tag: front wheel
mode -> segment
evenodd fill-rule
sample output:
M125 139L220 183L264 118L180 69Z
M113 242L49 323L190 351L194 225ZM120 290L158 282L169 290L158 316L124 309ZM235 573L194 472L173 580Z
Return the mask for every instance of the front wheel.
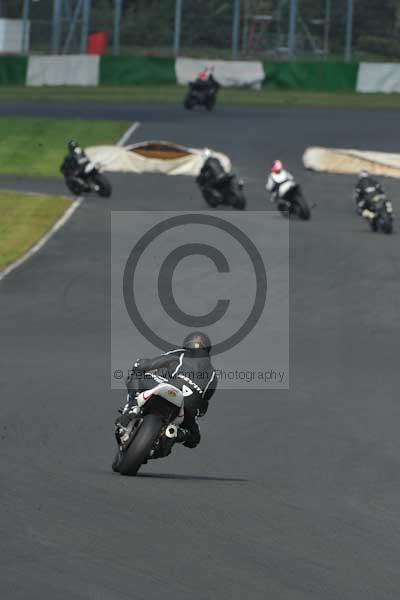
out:
M382 228L383 232L387 234L391 234L393 231L393 222L391 218L387 217L384 221L382 225Z
M99 173L97 173L97 174L93 176L93 181L96 186L98 186L97 192L99 196L104 197L110 197L112 192L111 184L109 182L104 176Z
M203 189L202 192L203 197L207 203L210 207L215 208L221 204L221 200L218 195L213 192L212 190L208 189Z
M190 110L194 107L195 103L191 94L189 93L185 98L183 103L185 108L185 109Z
M133 440L126 450L120 451L113 463L112 467L114 471L118 471L122 475L128 475L132 476L136 475L142 465L148 457L153 447L161 432L163 425L163 420L157 415L149 414L144 417L141 425Z
M76 179L72 177L67 177L65 180L66 185L70 191L73 195L78 196L82 194L85 190L81 183Z

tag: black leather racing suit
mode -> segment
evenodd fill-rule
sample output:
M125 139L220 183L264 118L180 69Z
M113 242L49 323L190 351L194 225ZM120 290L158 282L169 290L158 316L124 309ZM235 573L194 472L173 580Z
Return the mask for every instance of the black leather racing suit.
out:
M373 198L378 195L384 194L384 190L381 184L372 176L362 177L358 182L355 188L355 192L354 194L356 203L359 210L361 211L365 209L370 210L373 212L375 211L375 205L373 201Z
M70 152L66 155L60 168L60 170L65 177L78 176L84 175L85 170L86 166L90 163L90 160L82 148L78 148Z
M178 349L151 359L141 359L136 361L126 382L128 393L128 403L122 416L129 413L129 406L134 406L136 402L135 398L137 393L151 389L159 383L168 382L182 390L185 402L184 407L184 420L180 427L187 432L183 445L193 448L200 442L200 431L195 417L202 416L207 412L210 398L214 395L217 385L217 377L208 352L204 350L196 350Z
M203 187L217 187L225 182L229 178L229 174L227 174L218 158L211 156L204 163L196 180L199 185Z

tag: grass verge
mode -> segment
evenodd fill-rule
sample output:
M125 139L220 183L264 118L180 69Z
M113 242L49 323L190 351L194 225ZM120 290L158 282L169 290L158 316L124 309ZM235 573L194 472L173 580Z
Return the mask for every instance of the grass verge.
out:
M138 86L68 87L46 87L40 88L14 87L2 86L1 95L3 101L41 101L92 102L160 103L167 104L174 104L181 103L185 92L185 87L176 85L142 85ZM400 108L400 94L364 94L353 92L317 92L297 90L280 90L265 88L259 91L244 89L221 89L219 103L230 105L265 106L314 106L361 109L382 108Z
M115 144L131 123L123 121L87 121L79 119L31 118L0 118L0 174L31 175L49 177L59 176L59 167L63 157L66 153L66 142L72 138L77 139L82 145L87 146L99 144Z
M43 236L71 205L71 201L67 198L54 196L26 194L23 193L0 191L0 271L19 258L26 252Z

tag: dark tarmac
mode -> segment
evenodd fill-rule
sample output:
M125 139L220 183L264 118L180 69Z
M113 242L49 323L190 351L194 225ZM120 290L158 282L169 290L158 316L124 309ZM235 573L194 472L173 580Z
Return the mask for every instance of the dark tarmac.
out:
M137 478L123 478L110 471L114 451L113 420L122 395L110 389L109 277L110 247L109 232L110 210L203 210L205 206L191 178L113 175L114 194L110 200L89 197L43 250L0 283L2 362L0 373L1 406L0 435L1 510L0 515L0 598L7 600L189 600L231 599L272 600L398 600L400 585L400 453L398 384L400 235L374 235L355 213L351 197L353 178L305 172L300 159L305 146L316 144L393 151L398 151L399 127L396 112L307 109L260 109L220 108L214 113L186 113L179 107L92 106L79 108L80 117L119 118L142 122L133 139L165 139L197 147L207 146L227 153L245 182L250 211L267 207L264 189L266 165L279 156L300 181L309 200L318 204L309 223L290 223L290 328L291 391L219 393L201 424L204 439L195 452L179 446L168 459L148 464ZM1 103L0 114L47 114L70 117L78 109L65 104L11 106ZM0 178L0 187L65 193L62 182ZM386 180L397 213L400 182Z

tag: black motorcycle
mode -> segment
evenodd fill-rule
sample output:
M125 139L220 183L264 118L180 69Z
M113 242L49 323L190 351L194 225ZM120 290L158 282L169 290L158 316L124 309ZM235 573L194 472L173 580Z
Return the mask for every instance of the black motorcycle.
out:
M112 464L113 471L125 475L136 475L142 465L151 459L162 458L170 454L177 437L179 424L184 420L184 397L182 391L169 383L162 383L157 385L152 389L139 394L135 408L128 425L124 428L121 424L116 424L115 435L118 447L117 453Z
M289 217L295 216L302 220L309 220L311 217L311 211L301 189L300 185L294 182L293 184L283 197L276 199L278 208L283 216L291 218Z
M370 222L370 227L372 231L376 232L381 231L384 233L389 234L393 232L393 212L392 203L388 200L384 194L379 194L373 198L373 207L372 209L376 216Z
M243 190L244 185L243 180L238 179L236 175L226 173L220 180L213 182L203 181L201 175L196 178L204 199L210 207L215 208L220 205L227 205L239 210L244 210L246 207L246 199Z
M211 81L213 82L198 82L200 81L189 82L189 89L184 99L184 107L189 111L197 105L204 106L209 111L213 110L216 103L218 91L220 86L216 80Z
M96 166L90 163L81 173L60 167L64 176L66 185L73 195L78 195L94 192L103 197L110 197L112 192L112 188L110 183L106 177L102 174Z

